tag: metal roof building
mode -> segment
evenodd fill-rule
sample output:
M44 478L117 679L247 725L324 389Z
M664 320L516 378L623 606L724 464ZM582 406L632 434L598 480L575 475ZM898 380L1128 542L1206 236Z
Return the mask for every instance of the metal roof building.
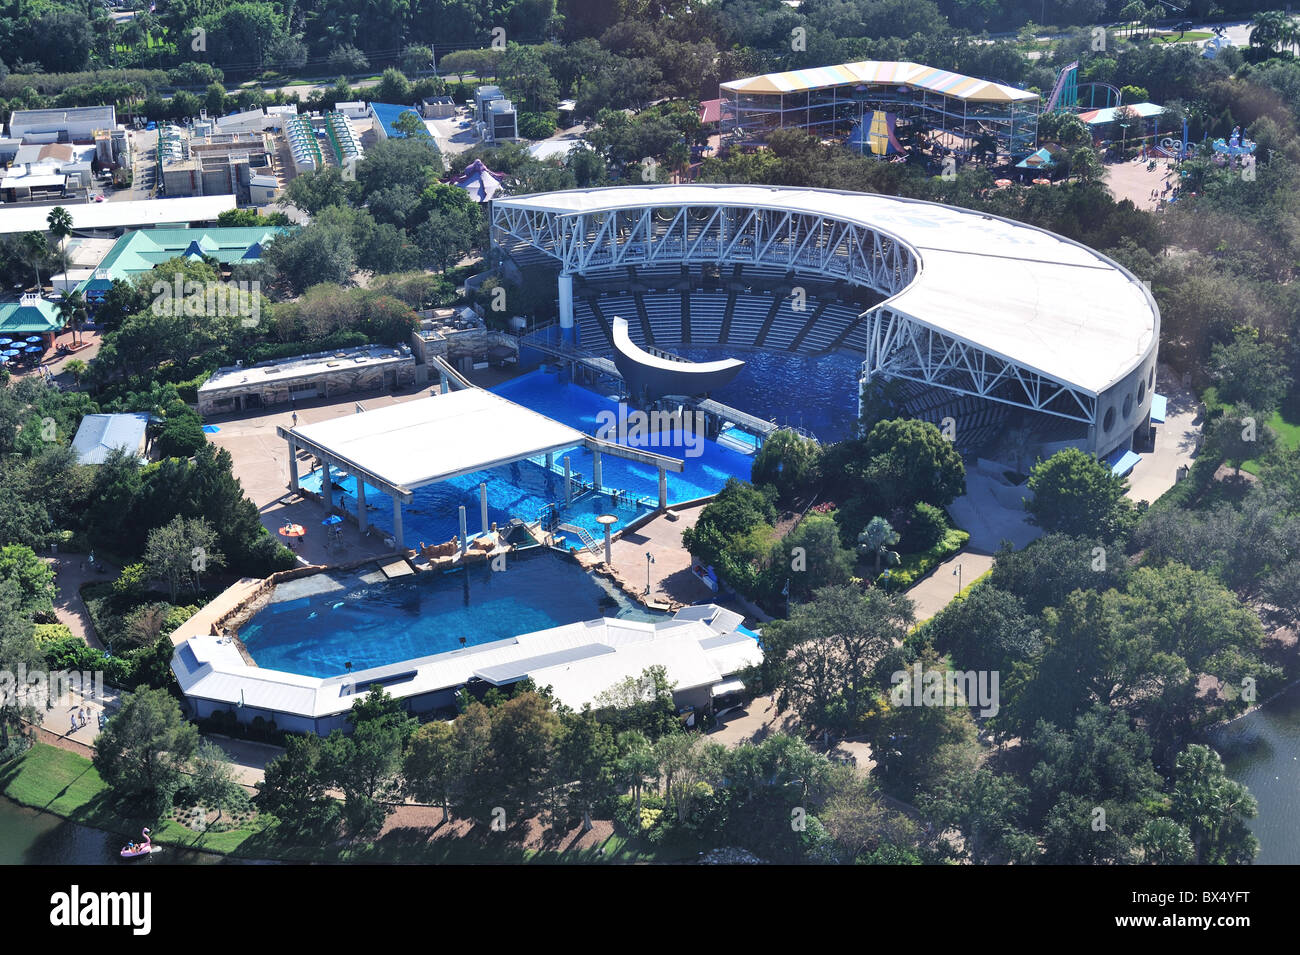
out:
M72 443L72 450L76 453L80 464L102 464L113 450L120 449L136 455L143 454L147 428L151 416L146 413L120 413L116 414L88 414L83 417Z
M863 379L895 378L1009 405L1083 425L1082 445L1098 456L1130 443L1134 431L1145 425L1151 401L1159 333L1159 309L1146 287L1118 264L1081 244L1032 226L956 207L880 195L800 188L699 184L575 190L496 199L491 212L494 246L521 263L549 260L558 267L561 328L574 328L574 280L627 283L630 269L648 272L721 266L789 285L816 280L870 291L877 304L843 314L842 324L822 335L825 350L864 345ZM778 313L774 306L764 323L730 324L724 337L715 326L695 328L690 311L681 316L693 343L767 348L777 339L792 351L814 334L827 312ZM583 349L609 350L599 337L580 342ZM682 334L670 319L658 333ZM650 344L677 345L661 337Z

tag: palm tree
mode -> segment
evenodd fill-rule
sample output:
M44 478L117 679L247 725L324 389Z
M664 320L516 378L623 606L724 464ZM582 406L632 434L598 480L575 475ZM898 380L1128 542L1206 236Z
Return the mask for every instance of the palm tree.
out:
M879 574L881 559L889 547L898 543L900 539L899 535L885 518L877 516L872 518L865 529L858 536L859 547L862 553L874 555L875 562L875 572Z
M1281 47L1289 45L1289 35L1294 33L1290 19L1284 12L1277 10L1256 13L1251 20L1252 28L1248 41L1251 48L1271 54Z
M56 306L65 326L72 329L75 343L78 335L88 315L87 304L80 291L73 291L69 293L65 293Z
M39 231L30 231L22 234L19 240L18 249L21 257L34 268L36 276L36 288L39 293L41 287L40 268L49 253L47 237Z
M72 234L73 222L70 212L62 206L55 206L47 215L47 220L48 231L58 244L65 282L67 281L66 239Z

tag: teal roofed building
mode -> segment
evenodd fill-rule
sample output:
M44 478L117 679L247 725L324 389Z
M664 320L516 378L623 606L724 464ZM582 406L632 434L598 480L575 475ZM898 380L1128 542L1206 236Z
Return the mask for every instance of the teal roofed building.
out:
M268 226L195 229L191 228L138 230L126 233L117 241L96 270L77 287L89 303L100 301L115 280L130 280L173 258L201 259L208 256L225 265L256 262L260 260L267 245L281 234L292 231L293 227Z
M17 301L0 302L0 336L12 338L41 335L48 345L52 344L55 336L62 330L64 324L56 306L52 303L35 294L25 294Z

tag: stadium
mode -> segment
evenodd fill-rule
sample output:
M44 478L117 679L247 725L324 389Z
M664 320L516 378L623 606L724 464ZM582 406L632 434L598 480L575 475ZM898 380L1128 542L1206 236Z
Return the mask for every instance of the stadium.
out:
M625 318L632 344L668 360L744 358L752 363L742 374L760 375L764 356L789 356L782 378L755 382L767 405L744 409L765 420L779 417L771 401L783 401L785 410L824 398L855 410L863 395L886 394L903 412L948 426L963 453L997 459L1010 440L1043 457L1070 445L1108 459L1143 445L1149 436L1159 334L1159 309L1146 287L1123 267L1077 242L1023 223L939 204L870 194L799 188L700 184L586 189L496 199L491 214L493 250L507 269L553 271L558 291L559 322L532 330L523 342L581 374L614 377L615 318ZM819 362L830 357L852 364L851 380L821 374Z

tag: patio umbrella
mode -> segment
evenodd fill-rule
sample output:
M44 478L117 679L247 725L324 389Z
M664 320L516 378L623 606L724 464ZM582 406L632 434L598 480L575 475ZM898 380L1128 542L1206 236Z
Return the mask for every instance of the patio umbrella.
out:
M292 538L305 536L306 530L301 524L292 523L288 523L279 529L279 533L283 536Z
M995 186L1002 188L1012 185L1012 181L1008 179L999 179L995 181Z
M19 355L20 351L16 349L10 348L3 350L0 354L8 358L15 357Z
M343 522L343 518L336 514L332 514L320 522L325 526L336 525Z
M25 341L28 343L38 343L44 340L40 336L34 335L26 338Z
M23 350L28 353L37 353L41 352L45 349L40 346L30 346Z

